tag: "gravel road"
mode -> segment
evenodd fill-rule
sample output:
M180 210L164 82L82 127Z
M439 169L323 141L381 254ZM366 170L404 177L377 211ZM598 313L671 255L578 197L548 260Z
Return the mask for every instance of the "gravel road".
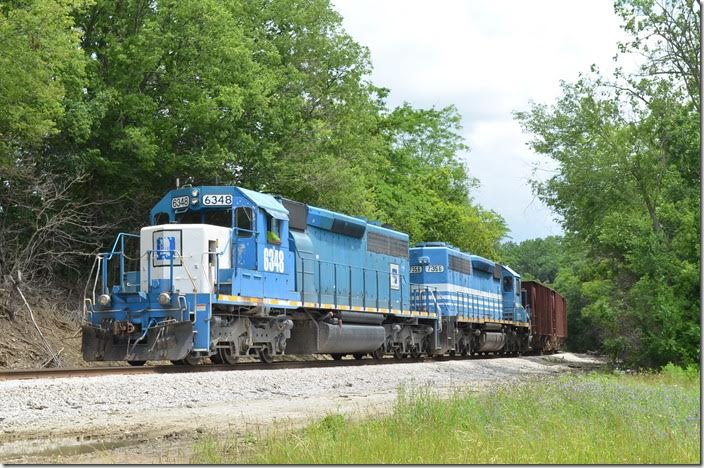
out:
M389 411L400 386L414 387L427 386L441 393L457 390L480 390L486 386L502 382L545 377L599 364L599 360L591 356L564 353L552 356L484 359L375 366L176 374L0 381L0 462L129 463L187 462L193 442L203 434L243 433L282 424L294 426L333 411L363 415Z

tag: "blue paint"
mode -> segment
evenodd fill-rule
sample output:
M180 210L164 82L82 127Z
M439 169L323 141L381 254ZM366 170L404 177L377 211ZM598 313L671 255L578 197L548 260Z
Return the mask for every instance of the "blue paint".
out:
M478 256L465 253L451 245L440 242L423 242L410 249L410 263L415 272L411 274L411 281L418 291L430 290L434 292L443 316L473 319L506 320L504 310L504 300L501 289L501 277L495 274L501 269L492 261ZM421 294L415 293L413 306L423 309L428 299Z
M108 268L119 262L119 280L111 289L112 304L106 308L93 308L90 320L96 325L107 319L129 321L144 328L163 321L192 320L194 329L193 350L211 351L210 328L213 306L217 304L250 305L255 302L274 308L292 309L302 307L339 310L389 311L393 314L414 311L436 312L444 316L474 319L526 321L525 311L520 305L520 275L479 256L467 254L448 244L437 242L424 242L408 250L408 235L375 222L311 206L306 207L306 219L294 219L297 229L290 229L292 215L280 200L271 195L231 186L181 187L169 192L150 210L151 224L188 222L208 224L216 220L232 230L227 246L212 254L215 258L216 289L214 293L181 292L185 299L172 298L170 304L163 306L158 303L159 293L173 290L171 279L151 279L152 260L148 262L147 279L148 291L139 291L140 271L124 271L124 234L119 235L112 252L104 255L101 276L106 283ZM173 269L177 239L171 236L157 237L151 256ZM225 252L229 252L230 269L222 267ZM227 199L227 206L212 206L214 199L218 204Z

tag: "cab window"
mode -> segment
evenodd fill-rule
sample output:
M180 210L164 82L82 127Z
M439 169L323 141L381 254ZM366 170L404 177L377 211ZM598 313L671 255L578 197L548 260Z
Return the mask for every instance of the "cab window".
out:
M512 292L513 288L513 278L511 277L504 277L503 282L503 288L504 292Z
M231 208L227 208L229 209L209 210L205 211L205 223L208 224L225 227L232 228L232 212Z
M176 222L179 224L199 224L203 222L201 212L193 211L188 210L182 213L176 213Z
M251 237L254 229L253 212L251 208L243 207L238 207L235 211L235 224L237 232L237 237Z
M154 225L168 224L170 220L169 215L168 213L164 212L160 212L155 215L154 220Z
M280 244L281 242L280 235L281 237L280 228L281 224L279 220L274 218L267 213L266 215L267 231L267 242L273 244Z

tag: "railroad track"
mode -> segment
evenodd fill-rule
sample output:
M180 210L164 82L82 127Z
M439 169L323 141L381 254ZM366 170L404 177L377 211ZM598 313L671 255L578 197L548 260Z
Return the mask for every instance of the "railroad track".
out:
M123 366L107 367L65 368L24 369L0 371L0 381L11 380L22 380L44 378L89 377L112 375L166 374L211 372L218 371L237 371L314 368L366 366L372 365L409 364L415 363L475 359L477 357L445 356L434 357L406 358L401 359L385 358L380 360L370 359L319 360L297 361L276 361L269 364L258 362L244 362L233 365L218 364L184 365L165 365L134 367ZM501 356L483 356L480 358L489 358Z

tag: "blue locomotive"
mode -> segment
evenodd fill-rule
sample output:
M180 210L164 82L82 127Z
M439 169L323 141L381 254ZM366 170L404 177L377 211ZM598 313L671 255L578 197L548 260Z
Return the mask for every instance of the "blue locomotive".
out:
M397 357L451 353L522 352L529 348L530 324L520 299L520 276L510 269L442 243L427 242L410 249L408 235L372 221L233 186L183 186L170 191L151 209L150 223L137 234L119 233L111 251L98 256L95 278L91 279L92 294L86 299L82 343L84 360L127 361L136 366L150 360L169 360L175 363L195 364L205 357L216 363L234 364L240 356L256 355L265 363L282 354L331 354L336 360L349 353L359 359L368 354L378 359L389 353Z
M441 348L448 349L451 354L458 352L462 355L491 352L522 352L527 351L530 343L530 326L528 316L521 303L520 276L508 267L500 265L479 256L466 254L451 245L441 242L421 242L410 250L411 273L410 277L414 292L412 304L417 308L426 308L429 295L436 301L441 311L443 330Z

